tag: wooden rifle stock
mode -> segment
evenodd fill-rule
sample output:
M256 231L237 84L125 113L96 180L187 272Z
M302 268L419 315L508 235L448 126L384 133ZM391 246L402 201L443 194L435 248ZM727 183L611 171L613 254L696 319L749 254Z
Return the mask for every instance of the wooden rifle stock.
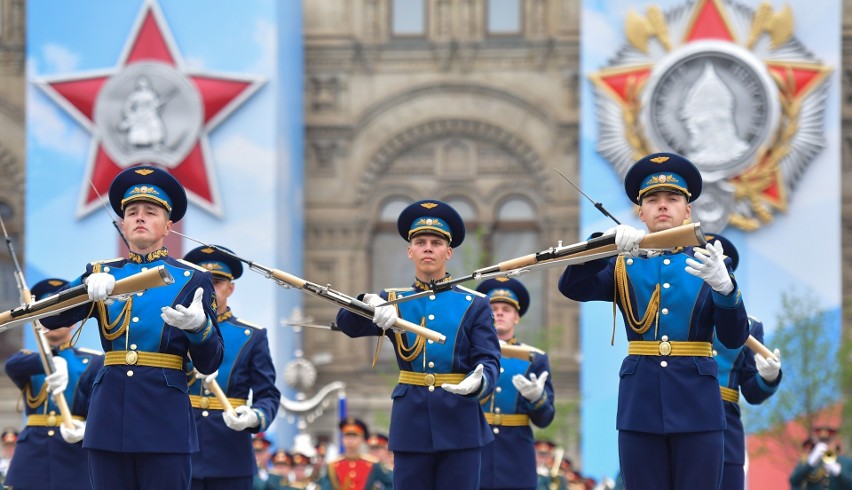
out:
M297 288L314 294L320 297L333 301L348 310L365 317L372 318L374 311L374 307L360 301L337 292L310 282L288 273L277 269L266 269L266 272L276 279ZM425 337L425 338L442 344L446 342L446 336L438 332L413 323L402 318L397 318L394 325L403 330ZM343 301L335 300L332 295L339 296ZM323 292L330 293L324 296Z
M501 344L501 353L503 357L530 361L534 360L537 353L535 350L525 346L517 345Z
M71 308L91 302L88 297L86 285L79 285L29 304L23 305L17 308L0 313L0 332L23 323L41 318L58 314ZM174 283L174 279L166 268L162 265L116 281L111 296L117 296L135 293L141 291Z
M214 395L223 407L223 411L235 414L234 409L227 397L216 380L212 379L208 384L207 382L207 387Z
M751 335L749 335L744 345L754 352L761 354L764 358L769 359L773 359L777 360L773 352L768 349L765 345L759 342L756 338Z

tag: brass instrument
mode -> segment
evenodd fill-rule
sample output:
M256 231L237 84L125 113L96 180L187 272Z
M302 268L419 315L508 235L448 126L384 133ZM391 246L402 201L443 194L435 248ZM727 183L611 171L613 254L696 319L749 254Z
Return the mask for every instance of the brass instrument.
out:
M834 464L837 460L837 454L836 450L832 448L828 448L822 456L822 462L824 465L829 464Z

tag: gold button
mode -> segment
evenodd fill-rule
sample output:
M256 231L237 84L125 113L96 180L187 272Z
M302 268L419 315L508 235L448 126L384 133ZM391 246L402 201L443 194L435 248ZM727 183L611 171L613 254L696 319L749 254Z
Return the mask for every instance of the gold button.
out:
M428 315L428 319L430 320L434 320L435 316L433 314L429 314L431 315Z
M501 411L500 407L495 407L495 413L501 413Z
M712 352L712 356L714 356L714 357L718 355L718 353L716 349L713 349Z
M127 372L127 376L130 377L132 377L134 373L133 372L132 370L128 370Z
M107 266L108 267L104 267L104 271L105 273L109 273L111 269Z
M202 416L205 417L207 417L209 414L209 412L205 410L205 411L202 412Z
M659 344L659 353L660 355L667 356L671 354L672 348L670 342L664 341Z
M434 362L431 361L428 363L428 367L433 368L434 366Z
M429 373L425 375L424 380L427 386L434 386L435 382L436 379L434 374L430 373Z
M57 417L54 416L56 415L51 414L47 419L47 425L53 427L57 426Z
M428 390L431 392L433 392L435 389L435 387L433 386L428 386Z
M210 399L206 397L202 397L199 404L201 409L205 409L209 408L210 404Z
M667 361L661 361L660 365L664 368L668 366Z
M137 345L135 344L130 344L130 348L131 350L135 350L137 349Z
M627 265L631 265L633 264L633 260L634 259L630 258L626 260Z
M128 351L125 356L125 358L126 364L131 365L135 365L137 362L139 357L137 352L135 351Z
M55 431L53 430L49 430L48 433L49 436L53 436L55 433Z
M496 414L495 414L493 418L493 421L495 425L501 425L503 419L502 414L498 414L500 413Z
M189 272L191 271L185 271L184 274L185 277L189 277L191 273Z
M244 332L245 335L248 336L252 333L251 332L249 329L245 329Z
M148 267L142 267L141 269L143 272L148 270Z
M498 386L498 387L495 388L495 392L500 393L502 392L502 388Z
M87 364L89 361L89 359L88 358L84 358L82 361L83 364Z
M499 434L500 430L498 427L494 427L492 430L495 435Z
M665 265L669 265L671 263L670 259L666 258L665 260L664 258L663 264Z

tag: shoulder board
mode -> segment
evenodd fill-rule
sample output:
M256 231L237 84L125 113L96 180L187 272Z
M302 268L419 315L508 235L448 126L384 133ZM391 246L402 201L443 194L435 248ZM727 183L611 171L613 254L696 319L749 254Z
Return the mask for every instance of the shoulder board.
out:
M122 261L125 260L122 256L117 258L107 259L101 260L97 260L90 263L91 265L104 264Z
M237 318L236 323L240 324L241 325L260 330L264 330L266 328L265 327L246 321L241 318Z
M463 286L458 285L454 287L469 293L484 298L487 296L485 294L480 292Z
M748 317L748 319L752 322L762 323L757 317L749 314Z
M395 293L404 292L410 292L414 290L414 288L410 287L406 287L408 288L389 288L382 290L389 293L392 292L397 292Z
M83 347L77 347L79 348L74 348L79 352L91 355L102 356L105 354L101 351L96 350Z
M176 259L176 261L182 264L200 271L203 272L209 272L208 270L194 263L180 259Z
M20 349L20 351L19 352L26 355L32 354L32 351L28 349Z

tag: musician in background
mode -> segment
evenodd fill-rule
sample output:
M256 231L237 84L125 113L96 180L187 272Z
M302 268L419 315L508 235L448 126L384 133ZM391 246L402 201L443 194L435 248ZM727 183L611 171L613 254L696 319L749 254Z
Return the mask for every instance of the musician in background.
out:
M625 487L629 489L681 490L719 490L723 470L725 414L718 384L718 365L711 355L714 335L728 348L740 348L748 337L748 318L741 296L720 242L709 243L705 248L694 247L640 254L640 245L647 232L622 223L603 234L613 236L619 256L595 260L567 267L559 282L559 292L574 301L611 301L620 308L629 342L627 356L621 364L616 427L619 432L619 456ZM702 188L702 177L695 165L684 157L671 153L658 153L644 156L628 170L624 181L627 198L639 206L639 218L649 233L665 231L681 225L691 218L691 202L698 198Z
M800 462L794 469L789 479L792 490L852 490L852 458L841 454L841 447L836 438L837 430L830 427L814 427L814 437L806 439L803 444L804 453Z
M536 490L567 490L567 480L561 475L562 461L557 461L554 452L556 449L555 444L549 440L543 439L535 441L534 445L536 453L537 479Z

